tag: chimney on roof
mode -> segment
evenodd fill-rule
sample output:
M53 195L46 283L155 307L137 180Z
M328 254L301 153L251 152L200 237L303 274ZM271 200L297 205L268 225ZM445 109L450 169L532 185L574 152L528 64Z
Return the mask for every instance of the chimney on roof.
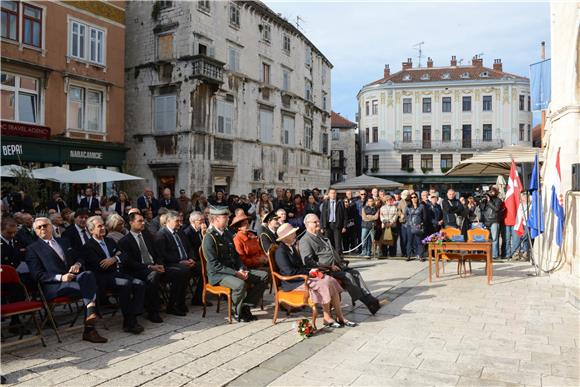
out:
M456 56L453 56L451 57L450 66L457 66L457 61Z
M433 66L433 61L431 57L428 57L427 62L427 68L432 68Z
M384 78L388 78L390 75L390 69L388 64L385 64L384 71Z
M494 59L493 68L493 70L500 71L500 72L503 71L502 68L502 63L501 59Z
M483 59L477 56L477 55L472 58L472 65L476 67L482 67L483 65Z
M413 68L412 67L412 59L410 58L408 58L407 61L402 63L402 69L404 70Z

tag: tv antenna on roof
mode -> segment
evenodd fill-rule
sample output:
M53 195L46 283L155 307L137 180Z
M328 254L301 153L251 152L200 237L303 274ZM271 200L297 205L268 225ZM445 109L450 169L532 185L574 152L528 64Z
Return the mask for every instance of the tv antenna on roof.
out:
M417 54L418 60L418 67L421 67L421 63L423 55L422 52L422 45L426 42L422 41L414 45L413 46L414 49L418 50L418 56Z
M300 22L305 22L305 19L304 19L298 15L296 17L296 27L300 30L304 31L303 27L300 24Z

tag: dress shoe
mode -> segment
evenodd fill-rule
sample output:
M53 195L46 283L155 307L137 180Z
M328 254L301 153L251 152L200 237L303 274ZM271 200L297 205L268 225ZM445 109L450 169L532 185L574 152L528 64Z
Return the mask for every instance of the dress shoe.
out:
M99 334L96 329L90 329L85 331L82 338L84 341L88 341L94 343L105 343L109 340L108 339L101 336Z
M325 327L336 328L341 328L344 326L339 323L335 321L328 322L324 320L323 319L323 324Z
M247 317L248 316L238 315L236 312L235 314L234 312L233 317L237 322L251 322L252 320Z
M177 316L186 316L187 314L186 312L175 307L169 307L168 309L167 307L166 313L169 314Z
M378 300L374 300L374 301L368 304L367 307L369 311L370 311L372 315L375 315L377 311L381 308L381 306Z
M345 320L347 321L339 321L337 322L343 326L348 327L354 327L358 326L358 323L351 321Z
M157 312L152 312L154 313L148 313L148 317L147 315L148 320L154 323L162 323L163 321L163 320Z
M126 332L127 332L135 334L139 334L143 332L144 330L144 329L138 322L134 322L133 324L126 326L122 329Z

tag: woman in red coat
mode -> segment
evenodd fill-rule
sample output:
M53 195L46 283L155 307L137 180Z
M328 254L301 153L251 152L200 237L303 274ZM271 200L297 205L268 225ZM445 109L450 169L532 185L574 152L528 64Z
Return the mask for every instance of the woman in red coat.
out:
M237 252L244 265L248 268L255 268L268 266L268 260L261 247L257 236L250 231L249 218L242 213L234 218L229 226L237 231L234 237L234 244Z

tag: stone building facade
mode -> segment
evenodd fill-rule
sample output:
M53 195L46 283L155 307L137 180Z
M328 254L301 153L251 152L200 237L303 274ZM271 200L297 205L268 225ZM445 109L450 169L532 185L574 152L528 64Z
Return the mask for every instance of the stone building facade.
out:
M331 184L337 183L351 178L356 177L356 162L357 154L356 137L357 135L356 130L357 126L356 123L350 121L336 112L332 112L331 117Z
M282 186L297 190L318 186L327 186L330 179L329 156L331 63L298 29L260 2L248 1L200 1L184 2L158 1L127 3L126 81L126 139L133 144L128 156L128 163L132 172L145 178L158 190L167 187L177 190L212 192L219 188L235 194Z
M531 146L531 119L529 79L503 71L503 65L500 59L495 59L492 68L485 67L481 58L474 57L470 65L458 65L456 57L452 57L449 66L435 67L430 57L426 67L414 67L410 58L403 63L401 71L391 74L387 64L382 78L363 87L358 95L360 132L362 148L363 173L393 180L418 187L423 187L453 184L457 188L471 189L475 185L494 182L478 176L456 178L442 175L461 161L478 153L513 144Z
M124 145L124 80L125 2L85 1L51 2L43 1L1 1L2 22L1 43L1 88L2 164L26 164L33 168L58 165L74 170L95 166L118 170L123 169L126 149Z

